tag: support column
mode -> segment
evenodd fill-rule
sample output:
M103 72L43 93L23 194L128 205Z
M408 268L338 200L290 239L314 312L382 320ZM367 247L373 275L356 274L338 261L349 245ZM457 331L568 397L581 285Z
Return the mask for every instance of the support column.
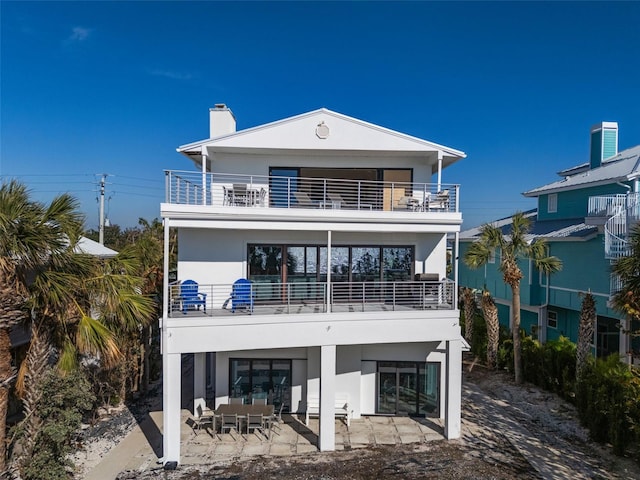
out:
M327 233L327 268L326 301L327 302L326 309L326 313L331 313L332 308L331 287L331 272L332 240L332 232L330 229Z
M446 394L445 417L445 437L448 439L455 439L460 437L461 433L461 395L462 373L462 353L460 340L447 341L446 354Z
M198 406L200 406L203 412L206 408L206 353L194 353L194 403L193 410L196 417L198 417Z
M437 191L439 192L442 190L441 185L442 168L443 156L443 152L438 150L437 155L438 159L437 170Z
M202 176L202 205L207 205L207 160L208 158L206 154L207 148L204 146L201 147L202 162L201 166Z
M163 464L172 461L180 463L180 439L181 415L180 411L181 403L181 354L177 353L172 354L164 353L163 358L163 457Z
M319 447L320 451L335 451L335 386L336 364L336 345L321 346L320 359L320 402L319 425Z

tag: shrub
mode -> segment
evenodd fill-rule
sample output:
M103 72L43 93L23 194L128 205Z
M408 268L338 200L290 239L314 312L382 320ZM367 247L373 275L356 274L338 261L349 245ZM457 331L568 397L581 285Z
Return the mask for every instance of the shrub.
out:
M31 459L27 464L22 473L24 480L56 480L70 477L69 470L72 466L66 457L72 450L72 442L79 427L84 413L90 409L94 400L87 380L79 371L63 376L53 371L45 377L41 386L42 396L36 413L42 422L42 427L37 434Z
M473 335L471 343L471 352L477 357L486 362L487 346L487 334L486 323L482 314L479 313L475 315Z
M615 354L604 360L598 360L588 365L576 387L577 405L581 421L585 427L589 428L591 437L597 442L611 442L615 454L622 455L629 444L638 440L640 431L640 379L637 372L630 370L628 366L621 363Z

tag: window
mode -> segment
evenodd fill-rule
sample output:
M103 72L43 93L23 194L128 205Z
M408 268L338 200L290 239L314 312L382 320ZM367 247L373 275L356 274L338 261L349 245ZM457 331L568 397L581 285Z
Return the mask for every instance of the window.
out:
M326 246L253 244L248 246L248 279L258 283L310 283L327 281L328 251ZM406 246L334 246L331 250L331 282L351 282L408 281L412 279L414 258L414 247Z
M550 328L556 329L557 327L557 312L552 311L548 311L547 314L547 326Z
M492 248L490 251L488 263L493 264L495 264L496 258L496 253L495 248Z
M557 194L549 194L548 197L548 213L556 213L557 211Z
M266 398L278 408L284 402L284 411L290 411L291 400L290 398L291 360L283 359L230 359L229 393L231 397L243 397L246 403L251 403L251 398Z

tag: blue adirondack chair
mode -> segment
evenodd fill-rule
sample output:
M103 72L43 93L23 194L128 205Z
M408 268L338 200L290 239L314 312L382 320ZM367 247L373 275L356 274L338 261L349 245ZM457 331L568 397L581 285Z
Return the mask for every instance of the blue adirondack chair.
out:
M183 314L186 314L188 308L192 306L199 309L202 304L204 314L206 311L206 293L198 292L198 283L193 280L184 280L180 285L180 301L182 305L182 310Z
M250 280L242 278L235 281L232 287L231 299L232 305L232 313L235 313L236 309L241 308L246 308L251 314L253 311L253 307L255 294L252 283Z

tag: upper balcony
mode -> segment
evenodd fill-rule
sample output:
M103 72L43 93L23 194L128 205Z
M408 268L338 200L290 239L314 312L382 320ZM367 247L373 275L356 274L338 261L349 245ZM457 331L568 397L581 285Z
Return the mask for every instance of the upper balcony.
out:
M208 173L188 171L166 171L166 204L213 207L237 214L250 211L255 213L257 209L295 209L303 209L317 211L331 211L331 216L352 215L354 211L375 217L377 212L389 215L400 214L434 218L434 214L459 213L459 185L447 184L353 180L325 178L315 178Z

